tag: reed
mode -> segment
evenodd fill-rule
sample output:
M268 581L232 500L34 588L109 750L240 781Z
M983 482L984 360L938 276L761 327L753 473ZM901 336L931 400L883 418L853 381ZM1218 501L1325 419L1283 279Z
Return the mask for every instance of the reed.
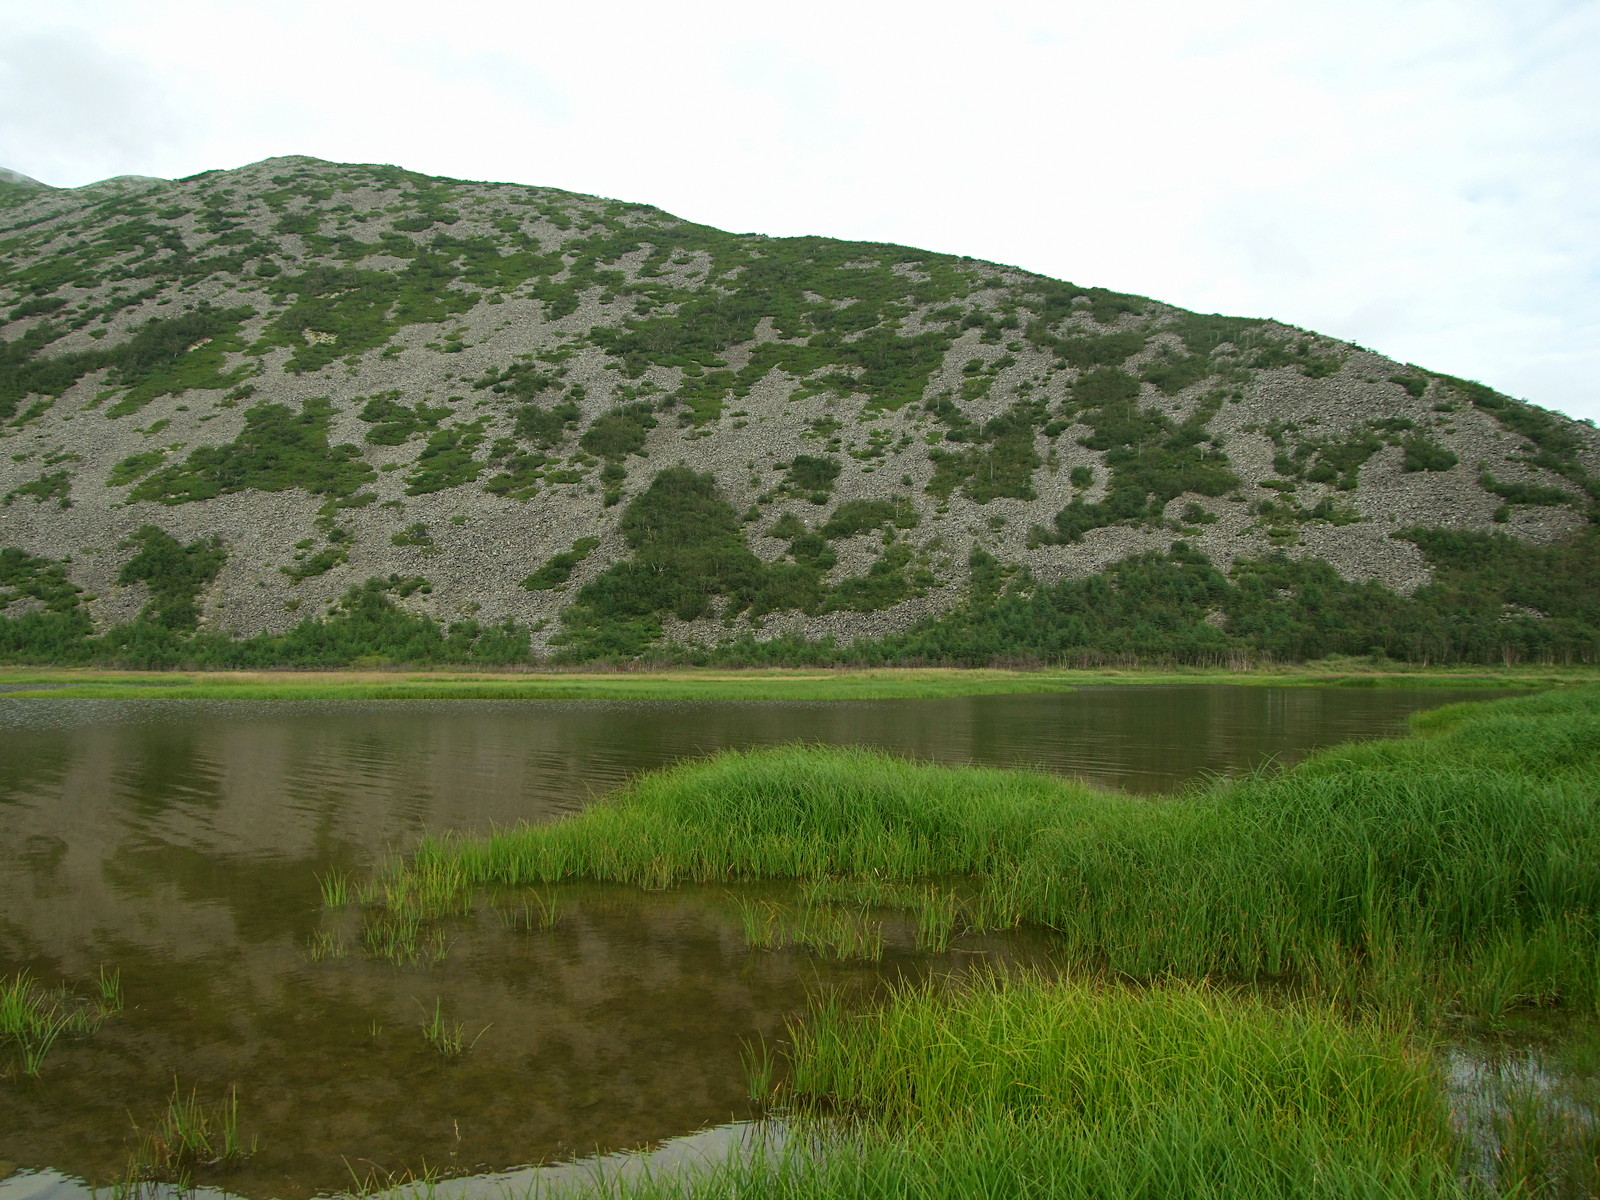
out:
M504 901L495 905L495 910L503 924L508 928L528 931L550 929L558 923L562 911L559 899L554 893L531 892L518 898L514 902Z
M312 962L321 962L329 959L345 957L346 947L341 937L336 932L325 929L316 929L309 935L306 951L308 959Z
M96 986L100 996L100 1006L103 1013L119 1012L123 1006L123 988L120 969L106 970L103 965L97 970Z

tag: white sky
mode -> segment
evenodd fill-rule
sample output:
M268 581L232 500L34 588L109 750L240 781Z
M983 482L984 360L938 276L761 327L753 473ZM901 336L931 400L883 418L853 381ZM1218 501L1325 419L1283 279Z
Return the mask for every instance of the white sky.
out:
M639 201L728 230L886 240L1010 263L1076 282L1145 294L1192 309L1277 318L1493 386L1576 416L1600 418L1600 0L1169 0L745 3L353 0L0 0L0 164L63 187L124 173L174 177L296 152L338 161L390 162L432 174L539 184Z

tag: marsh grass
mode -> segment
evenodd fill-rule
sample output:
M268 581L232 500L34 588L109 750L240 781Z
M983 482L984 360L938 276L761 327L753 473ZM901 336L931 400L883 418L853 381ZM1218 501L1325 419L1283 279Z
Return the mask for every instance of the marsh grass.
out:
M1600 1096L1595 1095L1591 1062L1578 1069L1591 1072L1581 1079L1547 1047L1495 1045L1492 1041L1453 1048L1445 1057L1456 1124L1461 1135L1463 1179L1485 1194L1550 1198L1554 1200L1586 1200L1600 1193Z
M1356 1022L1320 1003L1282 1004L1201 984L1172 983L1139 990L1013 973L905 988L880 1009L855 1014L827 1003L789 1028L788 1083L768 1056L753 1058L752 1078L788 1121L792 1136L690 1171L610 1181L595 1192L648 1200L669 1197L1045 1198L1119 1200L1195 1197L1236 1200L1368 1197L1392 1200L1463 1198L1449 1108L1429 1049L1390 1025Z
M426 925L423 918L415 913L400 911L370 914L364 919L361 929L361 942L366 951L373 957L401 966L442 962L448 955L450 940L444 929Z
M104 1012L112 1012L120 1010L123 1006L123 988L120 969L107 970L102 966L97 971L96 984L100 997L100 1006Z
M459 1057L474 1047L491 1026L487 1025L468 1042L464 1023L447 1019L443 1013L441 1000L436 1000L432 1013L423 1007L424 1020L421 1025L423 1037L442 1057L449 1058Z
M315 962L344 957L348 950L342 938L334 930L318 929L312 932L308 939L306 950L308 960Z
M319 888L324 906L337 909L347 907L357 896L357 892L350 878L345 872L338 870L330 870L327 874L318 877Z
M79 999L65 988L47 989L39 985L28 971L23 971L7 980L0 980L0 1050L8 1051L12 1062L8 1072L15 1071L27 1077L38 1077L50 1052L62 1037L86 1036L96 1032L107 1016L121 1007L121 982L119 972L106 973L102 967L97 983L102 997L98 1004Z
M495 904L494 909L503 925L509 929L528 931L552 929L558 922L562 911L561 902L554 893L530 892L513 900L507 899Z
M210 1106L199 1099L197 1088L185 1094L175 1077L172 1094L160 1119L147 1130L134 1123L137 1140L124 1172L112 1191L117 1200L136 1200L141 1196L158 1194L160 1184L172 1184L182 1190L193 1188L197 1170L231 1168L256 1151L255 1138L246 1143L239 1130L237 1088L230 1086L224 1099Z
M1353 1005L1408 1009L1423 1017L1454 1010L1490 1022L1519 1006L1593 1006L1600 993L1600 686L1441 710L1418 721L1419 737L1341 746L1291 768L1154 800L1111 794L1038 773L915 763L865 749L802 747L730 753L642 776L599 804L564 820L474 838L426 838L383 885L394 916L464 911L471 889L591 879L641 885L799 879L814 891L914 911L927 946L945 944L958 931L1031 923L1053 931L1061 958L1112 977L1219 979L1290 984Z
M1590 1200L1600 1193L1600 1124L1593 1109L1577 1109L1555 1102L1549 1094L1537 1088L1523 1088L1511 1094L1493 1118L1492 1155L1484 1182L1502 1195L1537 1197L1550 1200Z
M1425 668L1354 660L1242 670L1217 668L1100 670L931 668L687 670L619 672L478 673L377 671L303 672L193 672L0 669L0 683L17 688L8 695L74 698L313 699L319 700L462 699L493 700L539 699L772 700L921 699L990 694L1051 693L1104 684L1231 683L1281 686L1438 687L1520 688L1557 686L1593 680L1592 668Z
M740 898L736 902L747 946L761 949L779 949L787 947L803 947L825 957L841 959L881 960L884 952L883 926L861 912L832 905L812 905L788 906L765 900L749 901Z

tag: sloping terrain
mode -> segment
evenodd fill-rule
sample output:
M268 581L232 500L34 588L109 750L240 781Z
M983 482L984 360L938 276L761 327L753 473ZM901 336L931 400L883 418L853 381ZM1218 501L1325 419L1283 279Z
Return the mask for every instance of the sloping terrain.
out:
M131 177L60 191L8 172L0 182L0 656L11 660L169 662L509 661L702 653L734 659L818 659L862 637L855 656L971 661L1008 656L1386 653L1432 659L1533 655L1593 658L1600 629L1594 526L1600 507L1600 432L1499 393L1268 320L1211 316L974 260L879 244L728 234L642 206L540 188L434 179L397 169L286 158L172 182Z

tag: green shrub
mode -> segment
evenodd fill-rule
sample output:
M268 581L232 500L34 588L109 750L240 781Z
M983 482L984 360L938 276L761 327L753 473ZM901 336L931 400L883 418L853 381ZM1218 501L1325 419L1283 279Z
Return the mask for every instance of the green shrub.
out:
M126 390L124 397L106 411L112 417L135 411L156 397L192 389L218 389L233 386L253 368L246 366L223 372L226 352L244 349L237 336L242 321L253 314L243 307L220 310L204 303L178 317L149 319L126 341L113 346L49 356L39 353L66 331L45 321L12 341L0 343L0 419L13 417L19 402L31 393L55 397L92 372L109 367L112 386Z
M1419 471L1440 472L1449 470L1458 464L1459 457L1447 448L1423 434L1418 433L1404 439L1400 444L1403 451L1402 471L1415 472Z
M818 456L798 454L789 464L785 471L785 482L779 490L783 494L799 496L813 496L830 492L842 469L841 461L831 456Z
M133 454L114 465L108 476L107 483L111 486L124 486L137 480L148 474L160 465L165 460L165 451L153 450Z
M1042 407L1030 402L1020 402L976 429L969 425L962 430L964 436L979 444L962 451L931 450L929 456L936 468L926 490L942 502L959 486L975 502L985 503L999 496L1033 499L1032 474L1042 463L1035 448L1035 428L1042 423Z
M431 406L420 400L414 407L400 403L401 391L392 390L370 397L358 413L360 419L372 425L366 435L366 441L372 444L393 446L402 444L417 433L433 431L452 412L448 406Z
M144 525L121 547L135 549L136 553L121 567L116 581L122 585L146 583L150 598L139 614L141 619L170 631L192 631L197 627L200 614L198 599L200 592L216 578L227 559L227 553L218 537L202 538L185 546L156 526Z
M580 446L588 453L605 458L619 460L631 454L643 455L648 431L656 427L657 422L648 403L637 402L615 408L595 420L579 439Z
M764 566L748 548L742 523L713 477L678 465L659 472L645 490L629 502L619 526L633 555L614 563L580 590L573 605L561 615L571 656L635 655L659 635L661 618L668 611L687 621L705 613L713 597L725 598L729 612L743 611L754 597Z
M832 540L877 530L891 524L903 529L915 528L920 520L913 505L903 499L896 501L869 499L857 499L840 504L820 530L821 538Z
M472 456L484 438L484 419L473 422L440 429L430 435L408 478L407 495L423 495L472 482L480 477L484 464Z
M550 449L560 444L569 430L575 426L581 412L577 404L567 401L546 408L530 403L517 408L514 429L515 435L540 449Z
M130 494L131 500L154 500L168 505L202 500L249 489L277 492L296 488L335 499L348 498L375 475L353 444L330 446L326 438L333 409L327 398L310 398L297 412L285 405L272 403L255 406L245 413L245 427L235 442L195 448L183 462L159 470L136 485Z
M1568 490L1543 484L1500 480L1486 471L1480 474L1479 481L1484 490L1500 496L1509 503L1542 506L1575 505L1579 498Z
M18 498L29 497L36 503L43 503L53 500L63 509L70 507L71 475L67 470L45 473L33 481L21 485L7 493L0 502L8 506Z
M599 543L599 538L585 537L574 541L570 550L553 555L541 568L522 579L520 586L530 590L550 590L558 588L568 582L573 571Z

